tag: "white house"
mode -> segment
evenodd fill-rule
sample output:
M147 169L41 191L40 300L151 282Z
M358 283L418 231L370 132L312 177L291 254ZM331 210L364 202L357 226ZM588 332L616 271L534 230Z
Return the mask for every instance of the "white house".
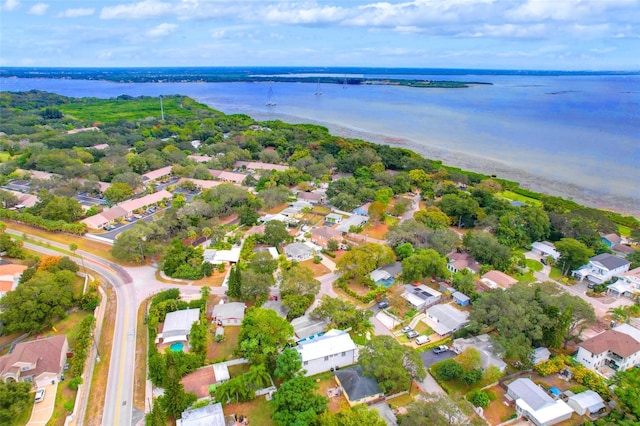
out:
M406 290L401 296L402 297L409 302L412 307L418 310L422 310L436 303L441 300L441 293L424 285L420 285L415 287L409 285L405 286Z
M222 250L208 249L204 250L203 255L203 261L211 263L215 265L220 264L237 263L239 260L241 249L240 247L234 247L229 250Z
M306 376L310 376L335 369L347 366L356 363L358 359L358 352L355 344L347 332L334 329L327 331L324 335L310 339L306 339L299 342L296 348L301 356L304 370L306 370Z
M507 289L519 282L516 279L500 271L494 270L490 270L485 273L481 278L481 282L491 289L500 288Z
M588 390L574 395L568 398L567 403L578 415L589 415L597 413L606 408L604 401L599 394L591 390Z
M449 304L441 304L432 306L426 310L427 322L435 332L442 336L444 336L454 332L464 327L468 322L469 313L465 311L461 311Z
M349 233L351 226L364 226L368 222L369 218L365 216L359 215L354 215L342 220L340 224L335 229L343 233Z
M550 360L549 359L551 354L548 348L544 347L538 347L533 350L531 357L532 363L534 365Z
M572 416L573 409L562 400L555 400L550 396L540 387L528 378L520 378L507 385L506 397L516 402L516 410L519 415L525 416L537 426L550 426L568 419Z
M622 324L582 342L578 346L578 351L576 356L576 360L586 367L599 373L601 368L608 367L614 370L626 370L640 363L640 331L628 324Z
M325 216L325 221L334 224L339 224L342 222L343 218L343 216L339 214L335 213L330 213Z
M203 407L189 409L183 412L182 411L181 419L176 419L176 426L201 426L205 425L210 426L226 426L226 422L225 417L221 403L218 403L207 405Z
M622 296L634 298L640 295L640 267L639 267L620 275L615 283L611 284L607 287L609 294L617 297Z
M27 268L28 270L27 266L9 263L7 264L0 265L0 298L2 298L7 292L15 290L23 273Z
M230 303L224 303L216 304L213 309L212 312L213 321L219 325L223 326L236 325L241 325L245 313L246 305L241 302L232 302Z
M200 310L196 308L171 312L166 315L163 327L162 332L157 335L156 343L160 343L167 344L175 342L187 342L192 325L200 320Z
M554 244L550 242L546 241L536 242L532 243L531 251L543 257L551 256L555 261L560 257L560 253L556 250Z
M585 279L596 284L601 284L628 271L631 262L625 259L607 253L603 253L589 259L589 263L576 270L572 271L572 275L579 280L583 280Z
M23 342L16 344L11 353L0 357L0 379L5 382L31 382L37 387L59 382L63 368L66 362L69 345L65 334Z
M315 253L313 249L309 245L302 243L293 243L288 245L284 248L284 252L287 257L291 259L299 261L303 261L309 259L313 257Z

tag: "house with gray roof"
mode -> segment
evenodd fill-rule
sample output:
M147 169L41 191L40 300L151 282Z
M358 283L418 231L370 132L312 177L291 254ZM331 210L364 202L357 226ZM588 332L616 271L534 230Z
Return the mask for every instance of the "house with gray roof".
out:
M358 215L354 215L342 220L340 224L335 229L343 233L349 233L351 226L363 226L367 223L369 219L367 216Z
M418 310L422 310L437 303L441 300L441 293L424 285L415 286L405 285L406 292L402 293L401 297L408 301L412 307Z
M246 307L245 303L239 302L226 303L216 304L213 308L212 313L213 321L217 324L223 326L235 325L237 326L241 325L245 312Z
M302 261L312 258L315 254L313 249L309 245L302 243L293 243L288 245L284 248L284 252L287 257L293 260Z
M31 382L37 387L59 382L67 359L66 355L69 349L69 345L65 335L54 336L17 343L9 353L0 357L0 380L7 382Z
M426 310L427 322L435 332L442 336L450 334L464 327L468 322L469 312L458 310L450 304L441 304L432 306Z
M452 350L458 354L462 353L468 348L475 348L480 354L483 371L491 367L497 367L500 371L504 371L507 365L502 358L504 351L498 344L496 344L490 336L486 334L464 338L458 338L453 340L452 346Z
M352 407L358 404L369 404L386 398L380 389L376 380L372 378L364 376L362 368L358 365L356 365L335 371L335 380L342 390L350 406Z
M157 334L156 343L160 343L167 344L177 342L188 342L190 330L193 324L199 321L200 317L200 309L194 308L167 313L161 333Z
M370 273L370 277L375 283L379 285L383 285L387 287L394 283L395 279L402 271L402 265L399 261L391 264L386 265L375 270Z
M576 270L572 271L573 276L580 281L585 279L595 284L601 284L615 277L623 274L628 271L631 263L630 261L608 253L602 253L589 259L589 263Z
M571 418L573 409L563 401L559 399L555 400L544 391L543 389L528 378L519 378L512 382L507 387L506 398L516 402L516 412L521 416L526 417L538 426L550 426Z
M327 322L322 319L312 319L309 315L304 315L294 319L290 322L294 329L294 334L296 338L300 340L305 339L311 336L317 336L323 333L327 326Z

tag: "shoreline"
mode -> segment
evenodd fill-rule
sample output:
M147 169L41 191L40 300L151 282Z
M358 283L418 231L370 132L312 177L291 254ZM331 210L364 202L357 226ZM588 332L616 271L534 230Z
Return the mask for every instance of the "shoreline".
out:
M640 201L627 197L621 197L592 190L571 183L558 180L553 180L525 171L511 167L497 160L467 153L444 149L433 145L427 141L423 144L407 138L373 133L360 129L347 127L339 124L331 123L280 113L269 113L253 111L247 114L260 121L275 119L294 124L314 124L328 128L331 134L348 138L359 139L378 144L385 144L409 149L429 159L440 160L446 165L498 177L518 182L522 188L571 200L588 207L612 211L625 215L629 215L640 219Z

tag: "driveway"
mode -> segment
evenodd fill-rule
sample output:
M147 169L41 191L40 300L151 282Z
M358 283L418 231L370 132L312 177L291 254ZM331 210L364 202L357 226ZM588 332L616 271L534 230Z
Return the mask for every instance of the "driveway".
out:
M41 387L45 389L45 397L43 401L38 403L34 403L31 417L27 425L28 426L46 425L49 421L53 413L56 398L57 388L57 384L53 385L49 384ZM35 392L30 396L35 398Z
M426 369L430 368L432 364L443 360L452 358L456 356L456 353L450 350L437 354L432 351L434 350L428 350L421 353L421 358Z

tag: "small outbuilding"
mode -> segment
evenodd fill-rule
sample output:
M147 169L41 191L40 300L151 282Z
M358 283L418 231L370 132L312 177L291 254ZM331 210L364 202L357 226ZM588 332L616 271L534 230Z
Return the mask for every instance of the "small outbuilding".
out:
M463 306L467 306L470 304L471 300L468 296L458 291L457 291L452 294L453 301L454 300L458 305Z
M606 408L605 402L600 395L592 390L588 390L572 396L568 398L567 403L578 415L591 415L600 412Z

